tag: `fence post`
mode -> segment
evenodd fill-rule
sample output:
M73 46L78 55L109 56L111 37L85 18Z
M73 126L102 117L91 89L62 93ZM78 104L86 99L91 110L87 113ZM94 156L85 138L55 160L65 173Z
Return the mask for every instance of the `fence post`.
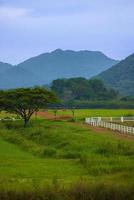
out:
M98 121L100 122L101 121L101 117L98 117Z
M134 134L134 127L132 127L121 125L114 123L110 123L113 122L113 117L111 117L109 118L109 122L108 122L104 120L104 122L102 117L91 117L89 118L85 118L85 122L88 124L90 124L94 126L98 126L103 127L110 129L119 131L123 133L132 134ZM123 122L127 119L129 118L126 118L122 116L123 117L117 118L121 120L121 122ZM17 119L13 118L11 119L14 121ZM134 119L134 117L132 117L131 120ZM0 121L2 120L1 118ZM103 118L105 119L107 118ZM130 121L130 118L129 119Z
M124 122L124 117L121 117L121 122Z

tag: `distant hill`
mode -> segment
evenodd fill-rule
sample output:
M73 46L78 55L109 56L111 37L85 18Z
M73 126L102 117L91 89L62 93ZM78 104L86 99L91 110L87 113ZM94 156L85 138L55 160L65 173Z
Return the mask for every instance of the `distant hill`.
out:
M58 78L62 78L81 77L89 78L96 75L102 71L106 70L107 69L115 64L119 62L119 61L109 58L107 56L100 52L96 51L76 51L68 50L64 51L60 49L58 49L50 53L45 53L35 57L29 59L21 63L16 66L12 67L12 69L2 72L2 74L0 71L0 88L13 88L25 86L25 87L30 86L47 84Z
M0 62L0 74L5 72L7 70L12 68L13 66L7 63Z
M60 49L58 49L50 53L45 53L27 60L17 66L24 67L22 68L27 69L40 77L42 81L48 83L57 78L65 78L76 77L80 76L89 78L94 75L102 71L103 70L107 69L111 66L118 62L118 61L109 58L102 53L101 52L89 51L79 51L77 52L69 50L64 51Z
M132 54L124 60L123 60L114 66L107 70L101 73L97 76L94 78L99 78L104 81L107 85L114 88L120 92L122 94L126 96L134 96L134 54Z

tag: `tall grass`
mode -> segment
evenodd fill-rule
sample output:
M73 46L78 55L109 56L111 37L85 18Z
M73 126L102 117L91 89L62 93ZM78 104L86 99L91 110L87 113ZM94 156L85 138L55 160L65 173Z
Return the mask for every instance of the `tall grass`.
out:
M71 200L108 199L132 199L134 178L134 140L124 139L111 134L93 131L86 127L80 126L74 123L59 121L55 121L40 119L36 121L32 120L28 127L25 129L20 121L12 122L0 122L0 137L9 142L16 144L17 147L33 154L42 158L38 161L33 158L32 162L27 165L25 160L25 171L19 172L18 165L12 165L17 168L11 169L9 181L11 186L12 178L16 177L15 180L27 177L29 175L32 181L32 175L30 174L37 172L33 177L37 179L37 184L39 184L43 174L44 182L49 180L52 173L58 175L58 179L62 180L59 185L54 180L54 188L46 188L43 190L40 189L36 191L22 192L15 192L0 191L1 198L14 199L26 199L34 199ZM64 178L70 183L79 182L71 187L61 187L62 181L64 182ZM5 162L4 174L11 166L12 158L10 161L10 166L2 157L2 166ZM87 183L88 178L94 184L92 185ZM82 177L85 181L81 182L77 181ZM44 174L43 170L49 170ZM4 175L4 179L9 178ZM46 162L48 158L51 161ZM36 167L41 169L36 170Z
M41 190L25 191L21 192L9 191L0 191L0 199L3 200L133 200L134 198L134 190L133 186L128 186L124 185L120 186L116 185L108 185L110 184L105 185L104 183L102 184L91 185L83 182L80 182L68 188L58 186L48 187Z
M115 155L125 155L132 156L134 151L134 145L130 145L134 141L128 141L122 140L111 135L107 135L102 133L100 134L93 133L87 128L83 128L70 124L66 122L56 121L39 120L37 121L32 121L26 130L20 122L3 122L0 125L0 135L6 140L13 143L19 145L23 149L41 157L65 158L72 159L80 158L83 153L93 153L97 154L114 156Z

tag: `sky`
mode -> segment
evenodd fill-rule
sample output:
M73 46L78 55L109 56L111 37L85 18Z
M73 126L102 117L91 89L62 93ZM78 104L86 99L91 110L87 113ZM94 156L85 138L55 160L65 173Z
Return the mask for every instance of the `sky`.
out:
M75 50L86 50L101 51L111 58L122 59L133 53L134 53L134 0L63 0L0 0L0 61L15 64L22 62L24 60L42 53L49 52L59 48L64 50L68 49Z

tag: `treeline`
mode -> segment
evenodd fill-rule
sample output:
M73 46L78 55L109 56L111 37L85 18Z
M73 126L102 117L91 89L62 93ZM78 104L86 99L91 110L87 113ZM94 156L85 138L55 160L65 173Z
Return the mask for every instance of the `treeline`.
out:
M54 80L52 83L51 88L59 98L61 101L57 104L52 106L52 107L75 108L125 108L134 108L134 97L124 97L120 96L119 92L111 88L107 88L103 82L103 81L96 79L92 79L88 80L80 77L80 78L60 79Z
M111 88L107 88L101 80L93 79L88 80L88 79L83 78L79 77L80 78L61 79L53 80L51 88L61 100L66 101L74 101L78 100L83 101L83 100L87 101L91 101L96 100L96 101L101 100L113 100L118 99L119 95L119 93L113 89Z
M114 109L124 108L129 109L134 109L134 100L133 102L131 101L124 101L120 100L114 101L116 100L110 101L111 100L107 101L86 101L80 100L82 101L77 100L75 101L61 101L61 102L57 104L49 105L50 108L74 108L78 109L82 108L84 109L88 108L95 109L99 108Z

